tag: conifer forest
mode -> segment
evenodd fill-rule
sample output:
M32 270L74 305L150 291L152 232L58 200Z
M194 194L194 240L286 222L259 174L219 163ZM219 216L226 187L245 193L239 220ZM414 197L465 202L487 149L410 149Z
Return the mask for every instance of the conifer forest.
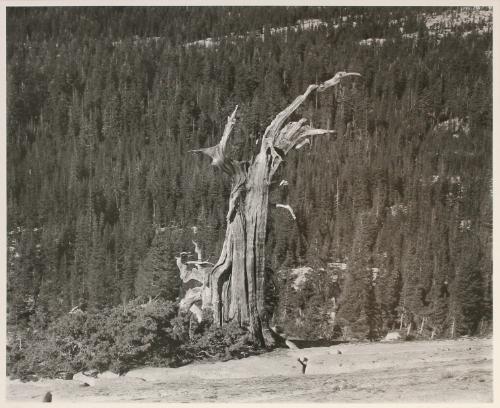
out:
M311 93L289 120L307 119L309 126L333 132L304 139L285 155L269 186L266 231L258 236L265 251L265 312L270 326L292 338L308 339L378 340L393 330L424 339L487 335L492 329L492 70L492 8L453 7L7 7L7 293L8 371L21 377L37 373L49 376L90 368L122 372L139 363L178 365L207 356L257 352L261 346L238 318L220 325L205 309L199 320L181 304L194 285L181 277L180 265L216 264L223 249L232 191L230 177L195 151L218 144L233 113L234 125L226 154L236 161L254 161L270 122L312 84L320 85L339 72L355 72L324 92Z

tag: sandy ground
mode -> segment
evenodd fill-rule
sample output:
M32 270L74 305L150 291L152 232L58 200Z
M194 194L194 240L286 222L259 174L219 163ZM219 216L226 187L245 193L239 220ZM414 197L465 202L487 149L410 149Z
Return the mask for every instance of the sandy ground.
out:
M149 402L377 402L493 402L493 384L492 339L462 339L462 340L345 344L329 347L310 348L298 350L281 349L263 355L225 362L191 364L180 368L157 368L147 367L131 371L126 376L111 378L99 377L91 387L82 387L79 380L41 380L35 383L22 383L18 380L7 382L7 400L40 401L49 389L53 395L53 401L94 402L140 401ZM302 375L298 357L307 357L309 361L306 374Z

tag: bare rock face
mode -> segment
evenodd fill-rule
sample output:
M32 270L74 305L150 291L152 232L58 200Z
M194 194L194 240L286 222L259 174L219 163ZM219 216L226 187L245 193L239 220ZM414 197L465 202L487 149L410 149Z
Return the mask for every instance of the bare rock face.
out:
M65 380L72 380L73 378L73 373L69 372L60 372L59 374L58 372L57 378L59 378Z
M323 338L333 333L341 290L345 277L345 264L337 263L329 263L322 267L313 267L306 265L295 268L278 270L275 275L275 279L280 292L280 298L274 310L274 323L285 328L288 335L299 338ZM323 310L325 314L320 327L318 325L311 327L309 322L316 317L317 312L313 306L319 297L328 298L328 302L323 302Z
M115 379L119 377L119 374L114 373L110 371L107 371L100 374L99 373L99 378L108 379Z
M396 341L401 339L400 333L398 332L389 332L384 339L384 341Z

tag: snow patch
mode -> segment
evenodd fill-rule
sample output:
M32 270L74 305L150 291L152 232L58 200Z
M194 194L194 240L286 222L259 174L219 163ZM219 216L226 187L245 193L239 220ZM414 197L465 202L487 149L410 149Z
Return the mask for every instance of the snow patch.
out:
M418 33L416 32L412 33L406 33L402 35L402 38L405 39L414 39L412 40L418 39Z
M307 20L303 20L298 22L302 29L307 30L309 30L317 28L323 25L327 25L322 20L318 19L309 19Z
M387 40L384 38L370 38L362 40L359 43L359 45L366 46L373 46L371 45L382 46Z
M458 138L458 132L462 131L467 136L470 132L470 128L466 119L463 119L456 117L447 120L436 125L435 124L434 131L449 131L453 133L453 138ZM454 135L457 134L457 136Z
M462 231L470 230L472 224L470 219L465 219L460 221L459 229Z
M399 332L388 332L383 341L394 341L402 339L399 333Z
M344 271L347 269L347 265L346 263L338 262L327 263L327 267L330 268L335 269L333 268L339 269Z
M491 28L492 24L492 8L483 9L475 7L462 7L459 11L453 10L449 10L439 14L435 13L426 18L425 23L426 26L429 30L434 29L438 29L442 27L449 28L453 28L468 24L473 24L481 26L486 26Z
M408 213L408 209L407 206L400 204L396 204L390 207L391 213L391 214L393 217L399 215L397 214L402 214L406 215Z
M207 38L183 44L186 47L196 47L213 48L219 45L224 40L234 43L238 40L242 40L250 38L257 38L264 41L265 37L264 33L265 29L263 27L261 31L248 32L243 35L238 35L232 34L218 38ZM307 19L305 20L298 20L296 24L288 27L273 27L268 30L271 35L281 34L285 34L290 31L296 32L303 29L304 31L317 29L317 28L328 24L319 19Z
M439 13L433 13L429 15L422 13L423 20L428 30L428 36L437 38L438 42L445 37L453 35L459 31L462 26L467 25L467 30L460 34L463 38L467 38L473 33L481 35L487 34L492 32L492 8L484 9L474 7L463 7L458 10L449 10ZM403 34L401 38L415 40L419 37L417 32Z
M184 45L187 47L199 47L212 48L218 45L221 42L214 39L209 37L209 38L204 39L187 43Z

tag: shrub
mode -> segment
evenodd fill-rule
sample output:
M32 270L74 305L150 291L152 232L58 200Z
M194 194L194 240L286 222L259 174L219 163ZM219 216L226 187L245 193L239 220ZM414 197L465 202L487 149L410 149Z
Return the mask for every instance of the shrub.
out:
M95 369L101 372L108 370L121 374L136 366L150 363L159 366L179 366L197 359L213 358L226 360L256 353L258 349L253 342L249 332L234 322L221 327L211 325L210 316L205 312L205 319L199 324L191 315L185 314L178 315L177 304L166 301L156 301L142 304L137 299L124 306L102 310L98 312L79 312L63 316L54 322L45 331L32 331L29 335L25 334L24 344L21 349L16 341L10 341L7 348L8 356L8 371L12 378L28 379L35 375L51 378L57 377L62 373L74 373L84 370Z
M239 326L237 322L231 322L221 327L213 325L207 327L204 325L201 326L203 330L195 332L191 339L190 343L182 346L182 357L193 360L200 359L217 359L228 360L234 358L240 358L257 352L258 348L252 339L252 337L246 329Z
M34 374L51 378L55 377L61 372L76 372L87 369L96 369L100 371L111 370L120 374L135 366L154 360L156 364L167 363L179 345L182 335L174 332L171 322L177 314L177 307L173 302L159 301L143 304L133 301L123 307L118 307L94 313L80 312L63 316L52 324L45 332L38 332L25 340L25 346L21 349L13 343L8 348L9 375L22 378Z
M154 357L157 362L161 359L166 360L174 353L179 343L178 339L172 329L171 320L177 315L177 309L173 303L157 301L144 304L129 304L124 309L114 308L108 317L104 329L104 336L109 344L102 354L102 358L110 360L105 362L112 371L121 373L139 364L143 364ZM96 349L100 351L99 344L95 344ZM95 368L102 370L102 367L96 366Z

